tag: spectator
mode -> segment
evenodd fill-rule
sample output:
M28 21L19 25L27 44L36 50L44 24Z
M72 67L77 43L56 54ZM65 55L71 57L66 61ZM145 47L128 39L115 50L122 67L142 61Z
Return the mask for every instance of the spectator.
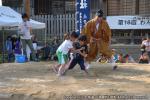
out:
M123 57L124 59L124 63L135 63L135 61L131 55L127 54Z
M142 44L140 50L142 55L145 51L146 53L146 46Z
M12 42L12 46L13 52L15 48L15 44L17 40L17 36L16 35L12 35L11 38Z
M29 19L29 17L26 13L22 15L22 19L23 21L20 27L21 32L20 36L21 34L21 38L23 50L23 54L26 56L27 56L26 52L26 48L28 45L32 53L32 57L34 61L38 61L36 58L35 51L32 44L31 37L31 25Z
M15 41L15 46L14 50L15 58L17 58L15 57L19 55L22 54L21 47L20 38L17 38L16 43ZM15 60L15 62L16 62L16 61Z
M150 36L148 36L146 40L143 41L141 45L144 47L145 45L145 50L147 53L150 59ZM144 52L144 51L143 50L143 52Z
M118 56L118 61L116 62L120 63L124 63L123 56L122 52L121 54L120 52Z
M118 59L119 61L119 56L114 48L113 50L112 48L113 59L117 64Z
M142 55L144 52L146 52L146 45L145 47L144 42L146 42L146 38L144 38L143 37L142 42L140 50Z
M50 56L51 60L57 60L56 56L57 58L56 54L56 51L59 46L59 43L57 42L53 42L51 46L50 47Z
M147 53L148 52L144 52L140 57L139 59L139 63L144 64L148 64L149 62L149 57Z
M13 52L12 43L13 45L11 38L11 36L8 36L6 42L6 48L8 56L8 62L11 62L11 58L13 57Z
M50 51L50 47L48 43L44 44L46 45L40 50L43 50L43 58L44 60L48 60L49 59Z
M34 50L35 50L36 58L39 59L38 48L37 50L38 46L38 42L37 39L35 35L33 35L32 38L32 42Z

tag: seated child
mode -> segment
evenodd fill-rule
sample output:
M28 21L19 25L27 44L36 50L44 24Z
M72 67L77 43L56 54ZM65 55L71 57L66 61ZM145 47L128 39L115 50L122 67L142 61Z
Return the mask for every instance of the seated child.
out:
M116 50L117 49L112 49L112 52L113 56L112 54L114 62L117 63L119 59L119 55Z
M119 59L115 62L120 63L124 63L123 54L121 53L119 53L118 58Z
M145 45L141 45L140 52L141 50L141 54L145 53L146 51L146 46Z
M17 41L15 43L15 47L14 49L15 59L18 55L22 54L21 47L20 38L17 38ZM17 62L16 59L15 60L15 62Z
M135 61L131 55L127 54L123 57L124 59L124 63L135 63Z
M148 52L145 52L140 56L139 63L146 64L150 63L149 62L149 57L147 53Z
M43 60L47 60L45 61L49 60L50 51L50 47L48 43L46 43L44 47L41 49L43 52Z

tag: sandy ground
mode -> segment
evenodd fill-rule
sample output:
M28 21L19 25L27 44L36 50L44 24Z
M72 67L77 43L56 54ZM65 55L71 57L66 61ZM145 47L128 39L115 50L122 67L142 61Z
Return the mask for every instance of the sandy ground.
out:
M76 66L76 68L72 70L67 72L65 76L59 77L53 72L52 67L53 66L55 62L39 62L37 63L33 62L28 62L30 63L20 64L16 63L6 64L1 64L0 67L0 100L150 100L150 65L132 64L119 64L118 63L119 67L116 71L113 71L111 66L109 65L111 64L106 64L92 63L92 67L89 71L89 75L88 76L84 73L82 72L78 66Z

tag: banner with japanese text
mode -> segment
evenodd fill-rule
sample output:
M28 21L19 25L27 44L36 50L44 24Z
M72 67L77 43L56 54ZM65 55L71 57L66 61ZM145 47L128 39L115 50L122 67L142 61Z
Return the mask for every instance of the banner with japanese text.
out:
M142 16L107 16L107 18L106 18L109 25L111 29L150 29L150 17Z
M90 18L90 0L76 0L76 31L79 35L83 27Z

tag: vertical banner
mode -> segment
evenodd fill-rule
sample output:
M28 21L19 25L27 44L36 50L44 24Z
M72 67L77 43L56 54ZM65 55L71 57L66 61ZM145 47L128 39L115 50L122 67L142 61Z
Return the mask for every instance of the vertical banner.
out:
M76 0L76 31L79 35L83 27L90 18L90 0Z

